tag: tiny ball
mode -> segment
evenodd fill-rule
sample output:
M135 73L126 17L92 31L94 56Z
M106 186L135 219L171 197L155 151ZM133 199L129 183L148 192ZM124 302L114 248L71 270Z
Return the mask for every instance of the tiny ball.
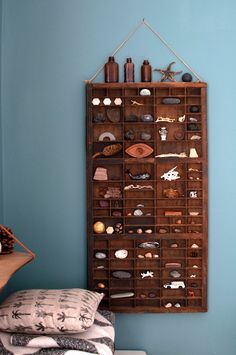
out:
M192 80L192 75L189 73L184 73L182 76L182 81L185 82L191 82Z
M93 228L95 233L101 234L105 232L105 226L103 222L99 221L98 220L95 224L94 222Z

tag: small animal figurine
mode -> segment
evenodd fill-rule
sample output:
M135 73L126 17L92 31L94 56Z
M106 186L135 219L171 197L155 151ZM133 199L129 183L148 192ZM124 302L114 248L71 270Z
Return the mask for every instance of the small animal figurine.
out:
M141 273L141 275L142 279L148 277L153 278L154 276L154 272L152 271L148 271Z

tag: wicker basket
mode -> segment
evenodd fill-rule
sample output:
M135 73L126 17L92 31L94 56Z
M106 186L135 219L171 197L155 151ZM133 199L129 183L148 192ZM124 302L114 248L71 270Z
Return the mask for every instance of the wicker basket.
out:
M14 248L14 239L9 235L0 227L0 242L2 247L1 254L9 254L13 252ZM11 229L6 227L5 228L11 233L12 233Z

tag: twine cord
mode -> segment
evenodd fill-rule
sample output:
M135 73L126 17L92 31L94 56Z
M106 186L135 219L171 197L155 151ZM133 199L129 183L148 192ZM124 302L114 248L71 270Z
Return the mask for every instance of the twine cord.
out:
M111 55L113 56L121 50L121 48L125 46L130 39L137 31L140 27L144 25L164 44L179 61L187 68L191 71L191 72L200 82L203 81L201 77L194 71L192 67L179 56L176 52L164 39L161 35L150 26L148 22L143 18L142 20L127 36L116 48L112 53ZM91 83L102 71L104 67L104 65L103 64L89 80L85 80L86 83Z

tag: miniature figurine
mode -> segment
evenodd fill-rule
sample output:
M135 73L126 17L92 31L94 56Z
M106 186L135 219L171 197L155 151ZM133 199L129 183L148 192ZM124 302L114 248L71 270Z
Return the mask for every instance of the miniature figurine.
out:
M161 127L159 130L160 138L161 136L161 141L166 141L167 136L168 132L167 128L165 127Z
M174 81L172 82L176 81L175 78L175 76L180 74L183 72L181 71L176 72L171 70L171 67L174 63L175 65L175 62L171 62L167 67L166 69L154 69L154 71L157 71L161 73L162 75L161 82L169 80L170 81Z
M141 275L142 279L148 277L153 278L154 276L154 272L152 271L148 271L141 273Z
M166 173L165 173L160 177L163 178L165 180L166 180L170 181L175 180L180 178L178 171L176 171L174 170L178 167L177 166L173 168Z

